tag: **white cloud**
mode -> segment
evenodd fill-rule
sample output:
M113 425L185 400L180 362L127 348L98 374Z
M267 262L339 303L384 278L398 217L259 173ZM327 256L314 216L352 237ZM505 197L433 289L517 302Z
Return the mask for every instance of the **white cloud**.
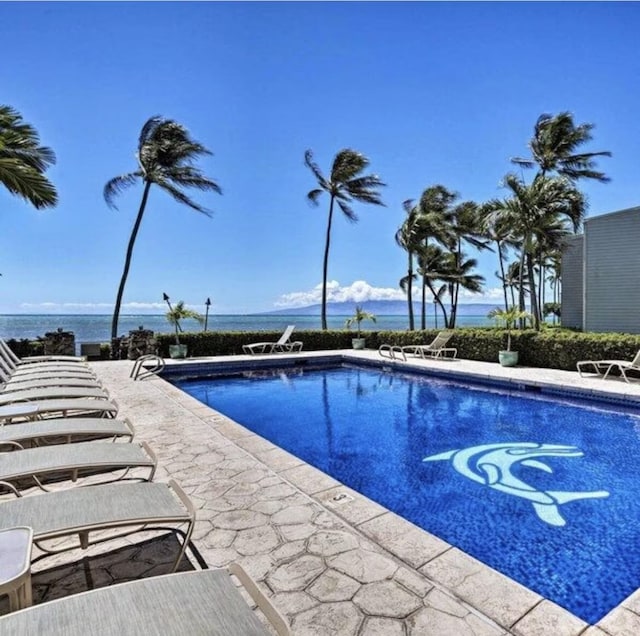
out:
M338 281L333 280L327 282L327 294L328 302L348 302L361 303L366 301L389 300L406 300L406 295L400 288L384 288L374 287L365 281L355 281L350 285L342 287ZM319 284L310 290L283 294L274 304L277 308L290 308L303 307L321 303L322 285ZM502 288L492 288L481 294L476 294L460 289L459 298L460 302L471 303L489 303L501 300L503 296ZM414 300L419 301L417 292L418 286L414 286ZM427 291L427 298L430 302L433 296Z
M374 287L364 281L354 281L350 286L341 286L338 281L333 280L327 282L327 297L329 302L352 302L359 303L372 300L404 300L407 296L399 289ZM320 303L322 295L322 285L320 284L308 291L296 292L284 294L274 303L276 307L287 308L301 307Z

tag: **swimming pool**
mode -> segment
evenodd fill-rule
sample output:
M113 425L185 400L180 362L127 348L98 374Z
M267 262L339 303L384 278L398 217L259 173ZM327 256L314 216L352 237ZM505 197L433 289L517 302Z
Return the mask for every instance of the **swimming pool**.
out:
M640 416L631 410L594 403L579 404L572 401L444 381L428 377L346 366L328 369L283 369L222 378L176 380L175 385L368 497L560 605L592 624L640 586L640 502L636 494L640 470Z

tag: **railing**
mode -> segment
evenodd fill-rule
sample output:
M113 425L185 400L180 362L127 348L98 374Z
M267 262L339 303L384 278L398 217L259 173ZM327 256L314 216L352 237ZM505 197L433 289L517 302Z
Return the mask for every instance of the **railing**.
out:
M165 367L165 360L156 354L148 354L140 357L135 361L129 376L135 381L138 380L142 380L150 376L161 372ZM146 362L150 366L144 366Z

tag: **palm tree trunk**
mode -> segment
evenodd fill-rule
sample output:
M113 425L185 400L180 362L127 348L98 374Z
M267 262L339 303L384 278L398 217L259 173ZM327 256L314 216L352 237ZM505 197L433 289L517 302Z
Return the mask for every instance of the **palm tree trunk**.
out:
M422 284L422 295L421 302L422 300L421 309L421 329L424 330L426 329L426 275L423 275Z
M124 268L117 294L112 322L111 336L112 340L117 337L118 327L118 321L124 290L130 267L134 246L146 206L147 201L151 184L151 181L146 181L141 202L136 220L130 237L126 254Z
M407 294L408 307L409 325L409 330L412 331L415 329L415 323L413 307L412 292L413 268L413 254L409 249L408 254L408 271Z
M534 320L534 328L539 331L540 328L540 314L537 295L535 279L535 274L533 262L533 259L529 253L527 256L527 268L530 284L530 294L531 310Z
M501 276L504 297L505 305L505 311L508 311L508 306L507 285L505 275L504 263L504 259L502 249L502 245L500 241L496 241L497 246L498 250L499 261Z
M330 206L327 226L325 248L324 252L323 269L322 301L321 314L321 330L328 330L327 321L327 288L328 266L328 259L329 255L332 221L334 205L334 197L332 194L330 201Z

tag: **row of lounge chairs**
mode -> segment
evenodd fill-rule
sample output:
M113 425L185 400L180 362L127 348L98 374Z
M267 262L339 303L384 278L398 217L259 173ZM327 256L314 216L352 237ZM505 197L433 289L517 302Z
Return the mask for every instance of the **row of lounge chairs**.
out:
M136 431L128 420L115 419L117 409L83 360L69 357L20 360L8 354L6 344L0 339L4 389L0 390L0 447L12 450L0 454L0 484L17 498L0 500L0 531L23 527L31 528L33 543L42 551L35 561L54 553L89 546L143 530L173 530L181 545L171 572L176 569L189 546L195 522L195 509L189 498L176 482L153 483L157 460L148 444L132 442ZM166 575L95 590L15 611L0 618L0 634L102 635L155 633L176 634L265 635L269 633L243 598L230 576L236 577L267 618L278 635L290 634L286 622L243 569L233 563L229 568ZM102 478L108 470L107 482L78 487L77 480ZM47 492L40 494L24 493L27 478ZM66 385L64 373L75 379L86 378L86 386ZM111 405L112 409L94 410L97 403ZM77 417L60 417L64 413L73 413Z

